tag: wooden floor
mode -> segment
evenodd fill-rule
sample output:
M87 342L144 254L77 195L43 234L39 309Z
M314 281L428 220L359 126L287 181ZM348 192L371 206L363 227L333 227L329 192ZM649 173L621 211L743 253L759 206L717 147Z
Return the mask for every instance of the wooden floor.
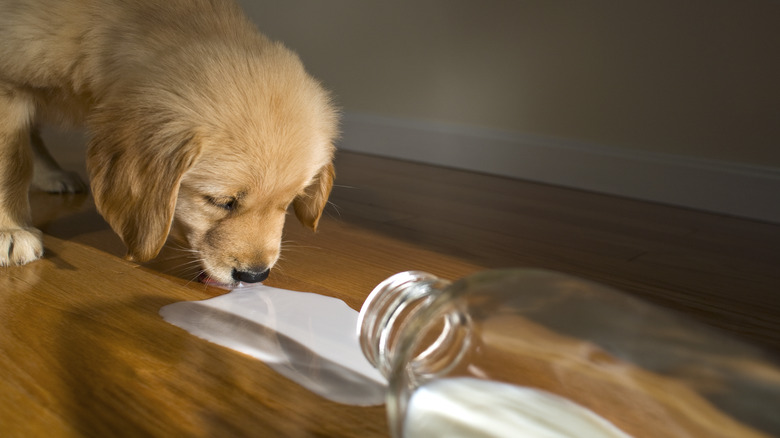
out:
M416 268L454 279L487 268L522 266L550 268L591 279L676 310L778 353L780 347L780 226L507 179L343 152L337 158L337 183L319 233L313 235L291 220L286 227L284 258L266 284L283 288L316 292L340 298L356 310L376 283L396 272ZM225 291L193 282L193 272L174 249L167 250L156 262L140 267L120 259L125 250L96 212L90 197L33 194L35 223L45 232L46 258L25 267L0 269L0 426L6 436L387 436L383 408L355 408L329 402L284 379L257 361L201 340L161 320L156 311L167 303L212 297ZM72 155L59 153L66 160L83 167Z
M339 185L331 198L338 211L333 215L341 221L487 268L530 266L554 269L600 282L664 306L684 312L705 323L728 330L761 345L780 351L780 226L562 188L361 155L344 153L339 156Z

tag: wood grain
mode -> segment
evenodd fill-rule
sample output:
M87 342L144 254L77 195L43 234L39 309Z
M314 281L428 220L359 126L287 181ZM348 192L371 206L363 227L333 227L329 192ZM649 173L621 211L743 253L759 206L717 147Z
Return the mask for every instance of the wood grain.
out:
M769 349L780 351L780 226L737 219L565 189L342 152L337 159L337 186L319 232L314 235L290 219L285 231L284 258L266 284L287 289L311 291L339 298L356 310L377 282L396 272L416 268L454 279L489 267L532 266L556 269L605 283L679 311ZM141 267L122 260L123 245L97 214L87 195L64 196L33 194L34 217L45 236L46 258L26 266L0 269L0 427L3 436L317 436L387 437L383 407L361 408L330 403L277 374L261 362L196 338L158 317L158 308L176 301L208 298L225 292L193 281L195 271L184 253L171 244L154 262Z

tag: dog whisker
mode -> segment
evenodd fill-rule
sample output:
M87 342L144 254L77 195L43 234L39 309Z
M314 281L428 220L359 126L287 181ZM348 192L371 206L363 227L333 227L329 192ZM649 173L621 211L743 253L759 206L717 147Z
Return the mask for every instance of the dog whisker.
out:
M304 245L296 244L295 242L291 241L283 241L280 246L282 251L282 255L285 251L289 250L304 249L321 249L321 247L314 246L308 245Z
M332 202L328 201L327 204L333 208L326 210L326 211L330 217L334 217L329 213L332 211L336 213L338 219L342 219L342 216L341 211L339 206Z
M197 268L199 271L203 271L203 268L202 268L204 260L200 258L193 258L195 259L187 260L182 262L168 267L162 271L163 273L180 276L184 276L187 275ZM170 260L174 260L177 258L167 259Z
M293 251L301 249L314 249L318 250L323 248L315 246L299 245L294 245L292 246L287 246L283 247L284 252L285 251Z
M279 274L284 275L285 271L283 266L284 260L281 256L276 264L274 265L273 270L275 274Z
M188 286L193 282L197 282L201 275L205 275L206 274L205 270L200 270L193 276L192 276L186 284ZM204 283L203 285L204 289L206 286Z
M192 248L186 247L179 245L169 245L167 248L175 251L189 253L197 254L200 252L199 251Z
M188 259L192 259L192 256L186 255L180 255L176 254L178 255L170 255L166 257L159 257L155 260L163 262L167 262L175 260Z

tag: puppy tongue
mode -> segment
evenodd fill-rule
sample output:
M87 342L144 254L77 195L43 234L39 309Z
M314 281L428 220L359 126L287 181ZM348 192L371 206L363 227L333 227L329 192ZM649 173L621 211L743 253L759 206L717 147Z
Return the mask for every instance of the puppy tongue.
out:
M197 280L200 282L207 285L220 287L229 289L229 285L224 284L215 280L209 276L209 275L204 272L202 272L198 275Z
M214 279L204 272L202 272L197 276L197 281L209 286L213 286L218 287L224 289L231 290L237 288L245 287L253 285L262 285L262 282L254 283L246 283L240 282L236 284L228 284L222 283Z

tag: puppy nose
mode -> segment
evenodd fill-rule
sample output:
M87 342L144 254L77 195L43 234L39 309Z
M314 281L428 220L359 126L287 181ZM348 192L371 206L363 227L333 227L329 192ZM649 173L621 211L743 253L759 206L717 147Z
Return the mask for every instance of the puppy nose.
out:
M238 270L234 268L232 271L232 278L237 281L247 283L256 283L264 281L269 276L270 270L262 268L243 270Z

